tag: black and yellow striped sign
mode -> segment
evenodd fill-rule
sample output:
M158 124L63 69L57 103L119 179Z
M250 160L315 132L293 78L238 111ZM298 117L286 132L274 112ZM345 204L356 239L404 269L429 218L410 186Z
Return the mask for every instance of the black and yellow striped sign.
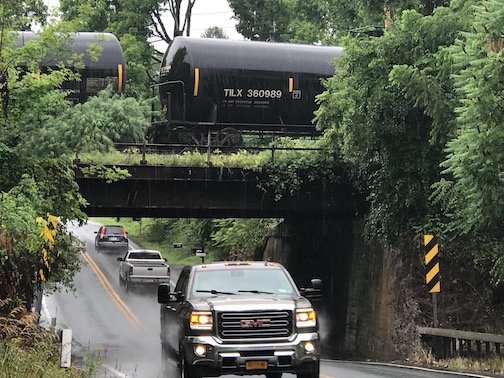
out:
M438 246L436 238L432 235L424 235L425 264L426 266L426 282L427 288L429 293L438 293L441 291L440 282L440 273L438 251Z

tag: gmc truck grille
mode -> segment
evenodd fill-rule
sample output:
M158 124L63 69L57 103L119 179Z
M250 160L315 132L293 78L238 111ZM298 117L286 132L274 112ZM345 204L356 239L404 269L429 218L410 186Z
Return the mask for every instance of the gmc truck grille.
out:
M265 338L286 338L290 336L292 332L292 311L254 311L252 312L230 312L218 313L218 335L223 339L242 339Z

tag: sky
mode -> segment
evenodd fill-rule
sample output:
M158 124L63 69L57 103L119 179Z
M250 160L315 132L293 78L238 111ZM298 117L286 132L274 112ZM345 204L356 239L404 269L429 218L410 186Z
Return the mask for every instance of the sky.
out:
M192 11L191 30L191 36L196 37L200 37L203 32L209 27L217 26L221 27L230 39L244 39L235 29L236 20L232 19L233 13L226 0L196 0L195 4Z

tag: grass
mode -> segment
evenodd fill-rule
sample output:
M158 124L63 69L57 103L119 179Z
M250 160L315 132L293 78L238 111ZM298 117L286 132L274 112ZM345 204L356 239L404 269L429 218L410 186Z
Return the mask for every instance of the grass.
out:
M15 378L52 377L56 378L65 377L76 377L83 378L92 377L94 372L81 370L73 366L68 369L60 369L58 349L48 343L42 343L29 350L22 349L13 342L0 341L0 378Z
M500 374L504 374L504 360L499 357L476 358L458 357L437 360L430 352L423 350L423 351L412 356L411 360L414 364L436 368L443 369L448 369L452 371Z
M162 244L148 240L144 235L143 231L152 224L154 220L149 218L142 218L141 221L135 221L130 218L121 218L119 221L115 218L109 218L104 217L100 218L92 218L93 221L104 224L120 224L125 228L132 241L143 248L159 250L165 259L166 258L169 264L183 264L181 265L201 263L201 258L194 256L189 248L192 246L184 246L181 248L174 248L173 243L179 241L175 240L170 243ZM210 262L214 260L211 251L205 259L205 261Z
M205 167L209 166L220 168L234 168L257 169L277 160L297 161L301 157L320 153L313 150L302 150L308 148L316 148L320 145L311 138L278 138L266 147L260 143L249 142L252 145L256 144L263 147L245 147L236 151L213 149L210 154L198 151L189 147L183 152L160 153L147 150L144 156L140 148L130 147L122 151L113 151L106 153L83 153L79 155L79 160L83 163L95 164L138 165L144 160L150 165L156 165L186 167Z
M251 169L265 165L271 158L271 152L265 151L256 154L242 150L235 153L228 154L224 154L220 151L213 151L210 157L210 165L214 167L241 168ZM146 162L150 165L205 167L208 165L208 154L193 151L187 151L180 154L161 154L149 153L145 155ZM82 154L79 160L83 163L106 164L129 165L139 165L144 157L139 149L129 149L122 152L116 151L105 154L100 154L96 153L90 154Z
M99 355L89 353L81 368L74 364L70 368L62 369L60 363L61 356L60 351L61 344L55 332L44 329L38 325L38 314L28 311L22 302L8 298L0 301L0 378L31 378L46 377L61 378L65 377L78 378L90 378L94 376L101 362Z

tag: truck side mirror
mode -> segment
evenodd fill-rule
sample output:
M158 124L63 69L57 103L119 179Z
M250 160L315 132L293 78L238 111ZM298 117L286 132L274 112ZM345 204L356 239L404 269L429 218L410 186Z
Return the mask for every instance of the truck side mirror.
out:
M123 261L124 260L123 257L119 257L118 256L117 261Z
M322 280L317 278L315 278L311 280L311 287L305 288L301 288L300 290L302 295L312 301L320 301L322 298Z
M168 284L160 284L158 287L158 303L162 304L163 303L169 303L170 301L170 285Z
M170 286L167 282L158 286L158 303L162 304L166 304L172 302L183 302L185 299L185 295L180 292L171 292L170 290Z
M322 282L322 280L317 278L315 278L311 280L312 288L315 289L321 290L323 285Z

